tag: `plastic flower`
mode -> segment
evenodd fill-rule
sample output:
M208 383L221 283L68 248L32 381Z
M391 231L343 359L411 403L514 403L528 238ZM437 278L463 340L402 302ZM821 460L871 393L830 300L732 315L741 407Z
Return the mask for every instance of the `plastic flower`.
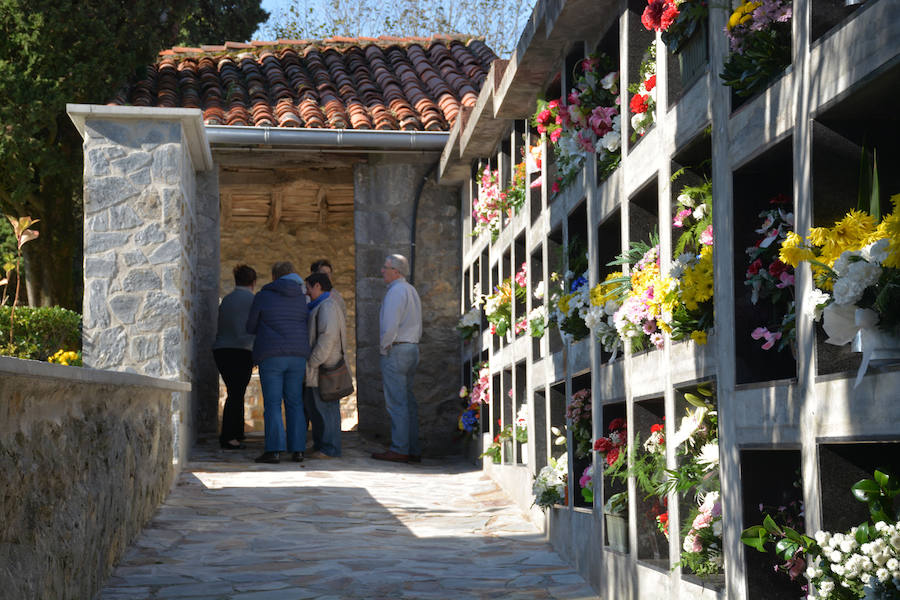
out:
M677 17L679 13L678 9L675 3L668 0L648 0L648 4L643 13L641 18L641 22L647 30L664 31L672 24Z

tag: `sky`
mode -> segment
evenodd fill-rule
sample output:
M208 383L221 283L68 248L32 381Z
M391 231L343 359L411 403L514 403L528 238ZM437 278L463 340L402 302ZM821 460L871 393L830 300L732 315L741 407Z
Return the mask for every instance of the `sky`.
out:
M291 0L262 0L261 5L263 9L270 13L270 18L283 11L291 4ZM269 36L264 35L261 30L263 26L262 24L252 37L253 40L266 40Z

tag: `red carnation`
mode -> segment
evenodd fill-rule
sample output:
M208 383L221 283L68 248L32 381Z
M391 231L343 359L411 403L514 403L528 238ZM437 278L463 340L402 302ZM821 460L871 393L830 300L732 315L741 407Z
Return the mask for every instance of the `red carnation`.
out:
M617 460L619 456L620 451L618 447L613 447L606 455L606 461L607 465L612 466Z
M679 13L677 8L673 2L665 0L648 0L648 4L643 13L641 18L641 22L647 30L665 31L674 21L677 17Z
M788 266L784 263L777 259L769 265L768 270L769 274L776 278L778 278L781 274L787 270Z
M656 76L657 75L653 74L645 80L644 86L647 92L649 92L655 88L656 82Z
M649 97L641 94L636 94L631 98L630 105L631 113L638 114L646 112L648 109L648 103Z
M664 425L662 424L655 424L651 426L651 433L662 432L664 429Z
M609 431L615 431L620 429L624 429L626 424L625 420L621 418L613 419L609 425Z
M605 453L609 452L614 446L609 438L598 438L594 443L593 449L600 452Z
M750 276L756 275L762 267L762 263L761 259L757 259L747 268L747 275Z

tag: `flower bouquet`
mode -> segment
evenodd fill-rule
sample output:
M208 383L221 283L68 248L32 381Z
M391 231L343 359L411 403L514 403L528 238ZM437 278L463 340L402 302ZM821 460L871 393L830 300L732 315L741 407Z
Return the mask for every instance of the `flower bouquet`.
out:
M546 134L553 145L558 169L558 176L551 190L556 193L571 183L580 171L586 157L596 153L602 181L619 165L621 132L618 91L618 73L612 70L613 64L610 58L603 54L593 54L580 62L575 77L575 85L566 97L566 104L562 99L547 101L539 100L532 121L539 134Z
M544 509L559 504L563 504L565 500L568 477L568 455L565 453L555 459L551 457L548 465L542 468L535 477L533 485L533 493L535 497L534 504Z
M730 16L725 32L729 40L731 52L727 58L720 76L725 84L733 88L738 96L746 97L761 91L791 63L791 32L792 0L745 0Z
M674 309L674 301L669 294L676 289L677 281L660 273L658 245L654 239L650 239L653 245L642 242L632 242L630 250L622 254L613 264L633 264L630 276L622 282L618 293L623 299L613 318L618 335L624 341L631 341L632 352L642 350L651 344L660 350L664 343L663 331L668 330L667 320Z
M608 436L597 438L593 443L593 450L599 453L606 465L604 472L605 475L616 476L616 469L625 464L627 451L627 427L625 419L617 418L611 421L608 427Z
M854 341L864 353L856 384L860 382L866 370L873 348L900 346L900 312L896 308L900 301L900 194L891 197L895 211L882 219L879 214L869 214L860 210L852 210L830 228L816 226L805 239L791 231L782 243L779 256L781 261L793 267L804 261L810 263L817 289L808 302L815 307L816 317L821 308L824 331L828 336L827 343L843 345Z
M583 458L588 456L592 448L592 405L591 390L587 388L574 393L566 408L566 418L575 443L574 453L576 458Z
M811 537L803 534L791 527L779 524L767 513L762 524L750 527L742 531L741 542L762 552L767 552L766 545L773 544L793 579L804 572L813 585L808 598L815 600L847 600L865 598L900 598L900 511L894 508L895 499L900 493L900 481L887 471L875 470L873 478L859 481L851 487L855 499L868 504L871 519L846 533L818 531ZM808 568L803 556L810 558Z
M777 344L777 351L781 351L792 343L795 337L794 285L794 271L792 266L781 261L778 254L781 246L793 228L793 213L789 212L790 198L780 193L768 201L771 207L758 215L764 220L756 231L761 236L754 245L745 249L750 262L746 272L744 284L751 289L751 303L756 306L760 300L766 300L773 308L772 318L766 323L755 329L750 336L757 340L764 340L762 348L767 351Z
M487 320L491 323L490 331L492 335L505 336L515 324L515 335L523 333L527 328L527 318L514 324L512 320L512 304L514 299L523 301L527 293L527 280L526 263L523 263L521 269L514 277L505 279L496 289L494 293L486 297L484 307Z
M647 30L661 32L661 38L671 52L676 54L680 52L695 33L701 30L709 12L708 4L702 0L648 0L648 4L645 8L641 18L641 22Z
M644 55L639 72L640 83L632 83L627 88L633 95L630 101L630 109L632 114L631 123L633 133L631 137L632 142L643 136L655 122L656 92L656 66L655 43L651 43Z
M579 486L582 497L586 503L592 504L594 499L593 486L593 473L594 471L593 464L589 464L584 470L579 480Z
M551 273L551 282L557 283L558 287L550 296L550 320L557 324L561 336L565 342L570 343L581 339L589 335L590 331L586 325L585 318L589 309L589 296L590 290L585 273L573 279L574 275L569 271L565 276L561 276L557 273Z
M465 405L458 419L458 430L474 438L478 436L480 432L480 408L482 403L480 398L469 392L464 385L459 392L459 397L465 401Z
M480 304L477 304L462 316L457 323L456 328L462 340L469 340L476 335L480 327L481 321L481 311Z
M499 180L499 170L492 170L488 164L483 171L478 186L478 192L476 197L473 201L473 210L472 214L476 222L472 235L477 237L486 231L490 232L492 241L496 240L499 234L501 223L502 213L504 209Z
M585 324L594 334L604 351L612 354L610 361L615 359L621 344L615 324L614 315L621 305L622 299L619 293L620 284L626 279L622 271L617 271L609 274L604 281L595 285L589 292L589 306L584 317Z

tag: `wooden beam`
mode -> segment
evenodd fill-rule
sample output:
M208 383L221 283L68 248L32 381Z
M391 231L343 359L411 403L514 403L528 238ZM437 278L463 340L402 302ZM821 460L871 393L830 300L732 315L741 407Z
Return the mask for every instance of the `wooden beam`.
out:
M277 188L272 191L269 215L267 221L267 228L272 231L275 230L281 218L284 192L281 188Z
M225 190L220 196L220 227L226 227L231 224L232 210L232 201L231 194Z
M316 203L319 213L319 224L325 224L328 210L326 194L327 196L327 191L326 186L320 186L317 194Z

